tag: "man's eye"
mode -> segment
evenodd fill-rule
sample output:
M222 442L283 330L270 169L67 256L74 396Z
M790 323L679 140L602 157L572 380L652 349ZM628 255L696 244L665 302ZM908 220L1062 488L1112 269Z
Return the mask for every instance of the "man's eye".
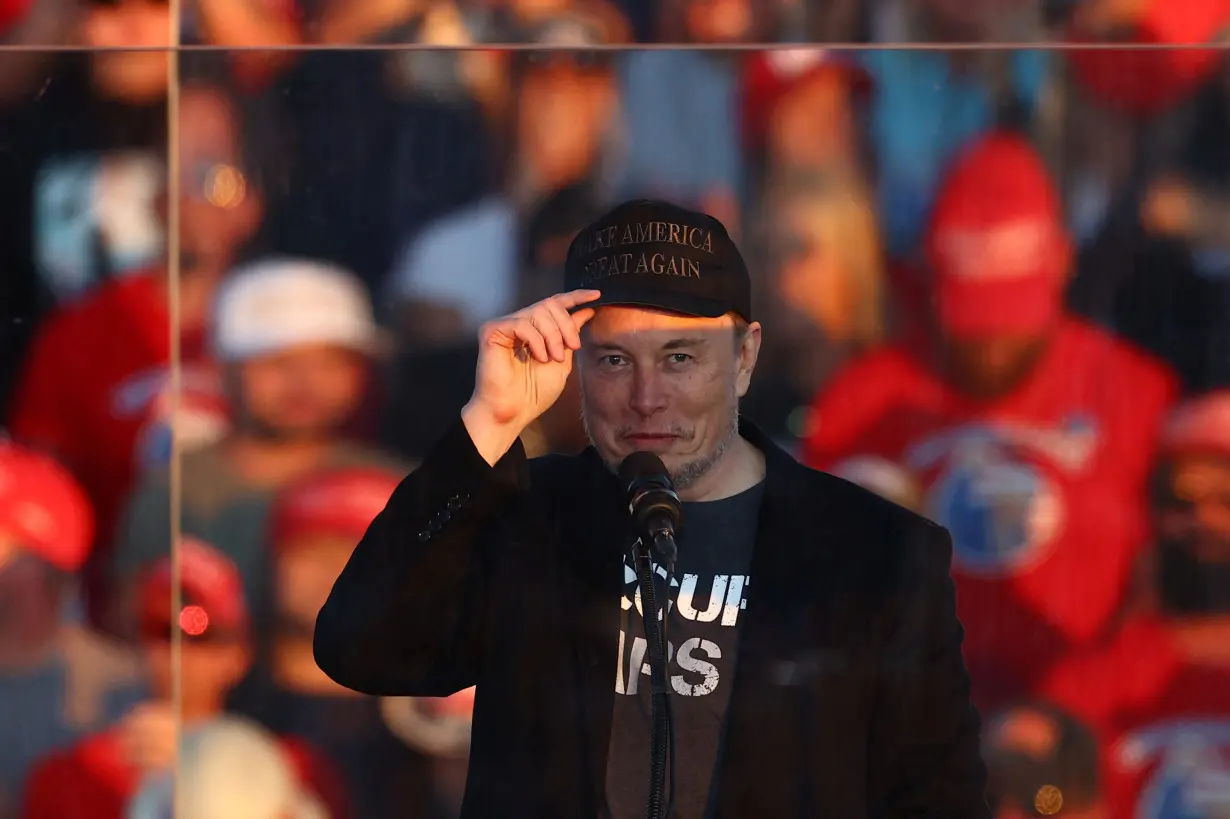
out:
M674 353L669 358L670 363L678 365L690 362L694 358L690 355L681 353Z
M601 357L600 361L603 365L612 367L616 366L620 366L626 363L626 359L620 355L612 354Z

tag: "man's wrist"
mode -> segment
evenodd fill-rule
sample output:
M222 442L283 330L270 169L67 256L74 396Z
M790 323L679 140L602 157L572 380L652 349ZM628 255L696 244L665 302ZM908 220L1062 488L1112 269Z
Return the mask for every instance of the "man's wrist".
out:
M487 407L480 402L473 399L462 408L461 419L477 451L489 465L493 466L511 449L523 430L523 425L517 422L507 423L498 422Z

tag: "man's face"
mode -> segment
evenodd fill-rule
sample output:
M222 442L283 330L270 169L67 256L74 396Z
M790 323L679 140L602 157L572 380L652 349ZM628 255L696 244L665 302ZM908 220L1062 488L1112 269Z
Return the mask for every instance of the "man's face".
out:
M605 55L599 52L533 52L526 57L530 61L523 78L518 111L518 145L522 157L535 180L550 188L561 187L585 179L600 149L616 96L614 80Z
M745 40L752 34L754 18L751 4L746 0L688 0L685 12L685 24L692 41L696 43L714 44L740 42Z
M236 114L230 102L221 92L205 87L189 87L181 94L179 140L182 197L180 207L182 268L189 272L197 270L220 274L230 267L237 252L259 226L263 213L263 201L255 186L245 173Z
M82 33L85 44L92 49L112 49L108 51L97 51L91 55L94 84L102 96L138 105L151 103L165 97L168 77L168 52L164 50L120 51L114 49L129 48L166 48L170 46L171 22L168 3L163 0L120 0L114 4L93 4L85 14Z
M769 148L774 162L787 167L823 167L836 163L847 163L854 160L855 126L849 82L841 68L821 71L790 91L777 105L769 129Z
M1001 335L982 337L944 337L941 342L941 353L944 375L953 387L972 398L987 399L999 397L1006 394L1019 385L1032 371L1045 352L1050 336L1048 332L1035 334Z
M357 353L332 345L305 345L251 359L237 366L239 418L249 430L269 437L285 439L312 439L330 435L347 421L358 405L365 382L364 360Z
M1195 558L1204 563L1230 564L1230 457L1193 454L1174 458L1167 467L1168 490L1155 504L1155 525L1160 539L1187 545Z
M678 489L686 489L716 464L737 434L738 401L748 390L760 343L760 325L753 325L737 340L735 322L730 316L714 319L687 317L655 311L622 307L601 307L586 326L580 357L580 381L583 418L588 435L607 464L615 468L632 451L649 451L661 457Z
M181 644L178 670L181 682L181 692L185 711L196 713L203 706L218 702L220 696L241 680L248 670L251 659L249 647L238 639L221 639L214 641L199 641L184 639ZM152 693L158 700L170 700L177 666L173 663L169 635L147 635L142 642Z
M344 537L332 534L320 534L296 539L294 543L280 543L277 547L278 555L275 572L277 608L284 625L303 630L304 634L310 635L317 616L327 599L332 587L348 561L359 537Z

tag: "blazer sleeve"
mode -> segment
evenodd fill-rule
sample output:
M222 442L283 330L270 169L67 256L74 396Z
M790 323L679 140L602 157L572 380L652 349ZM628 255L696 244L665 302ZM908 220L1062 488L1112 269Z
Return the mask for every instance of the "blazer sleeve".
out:
M886 819L921 819L928 816L949 819L991 819L985 796L986 770L980 755L980 720L970 698L970 685L962 654L963 629L956 615L954 585L950 577L951 537L944 528L928 523L908 535L903 569L903 605L899 607L881 657L870 740L869 815Z
M487 604L492 549L499 549L496 523L505 507L528 483L525 454L519 440L493 468L478 452L459 418L427 455L422 464L402 481L355 549L316 619L313 654L319 667L336 683L372 696L445 696L477 684Z

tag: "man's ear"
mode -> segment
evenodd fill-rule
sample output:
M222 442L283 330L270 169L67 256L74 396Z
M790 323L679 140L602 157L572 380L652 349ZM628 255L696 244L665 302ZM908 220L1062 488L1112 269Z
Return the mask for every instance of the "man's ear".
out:
M752 375L757 364L762 341L762 325L758 322L752 322L747 327L738 343L738 347L736 351L736 394L741 398L745 395L750 387Z

